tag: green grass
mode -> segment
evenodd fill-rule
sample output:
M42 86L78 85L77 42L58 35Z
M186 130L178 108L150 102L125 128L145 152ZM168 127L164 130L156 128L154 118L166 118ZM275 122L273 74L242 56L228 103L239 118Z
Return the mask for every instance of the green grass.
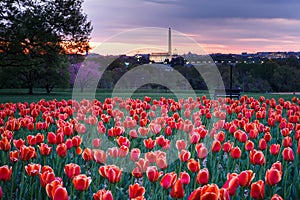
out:
M13 102L13 103L20 102L36 102L40 100L40 99L51 100L55 99L60 100L64 99L67 100L73 97L72 89L56 89L51 93L47 95L43 89L34 89L34 94L30 95L28 94L26 89L0 89L0 103ZM170 91L162 90L142 90L136 90L133 94L129 94L128 91L122 91L117 95L123 98L129 97L136 98L144 99L144 96L149 96L155 99L159 99L160 97L171 98L185 98L189 96L189 93L186 93L186 91L175 91L176 95ZM276 94L254 93L242 93L242 95L246 95L250 97L251 96L255 98L259 98L260 96L264 96L267 98L272 98L277 99L281 97L287 100L291 100L295 96L300 97L300 95L284 94ZM97 89L95 96L98 99L102 101L106 98L112 97L112 90L107 90ZM208 91L196 91L197 96L207 95L209 97ZM82 93L78 92L80 98L88 98L87 92Z

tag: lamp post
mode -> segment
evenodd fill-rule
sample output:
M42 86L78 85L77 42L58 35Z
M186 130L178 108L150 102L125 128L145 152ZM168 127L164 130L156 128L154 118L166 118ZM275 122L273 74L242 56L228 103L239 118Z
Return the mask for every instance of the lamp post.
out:
M233 80L232 76L233 66L234 65L230 64L230 89L229 87L230 91L230 98L232 98L232 84Z

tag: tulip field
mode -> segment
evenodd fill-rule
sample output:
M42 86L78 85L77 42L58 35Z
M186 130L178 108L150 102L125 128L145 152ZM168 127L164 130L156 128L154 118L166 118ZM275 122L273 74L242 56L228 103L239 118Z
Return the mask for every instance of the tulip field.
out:
M264 199L300 199L300 99L296 97L290 99L261 97L257 98L242 96L239 100L226 98L211 100L204 95L196 98L184 98L176 100L172 98L157 98L146 96L142 98L107 98L103 100L39 100L35 102L0 103L0 199L45 199L62 200L89 199L100 200L123 199L187 199L191 200Z

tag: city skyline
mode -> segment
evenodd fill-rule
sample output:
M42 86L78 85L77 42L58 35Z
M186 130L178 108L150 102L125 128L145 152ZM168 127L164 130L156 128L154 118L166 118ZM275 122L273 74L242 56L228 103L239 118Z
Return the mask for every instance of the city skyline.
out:
M204 0L200 1L192 0L187 2L182 0L130 0L125 2L120 0L106 1L102 1L86 0L83 5L84 12L86 12L94 27L92 35L91 45L95 46L108 40L121 33L145 27L159 27L167 30L169 26L175 31L179 32L190 38L196 42L208 53L238 53L245 52L252 53L266 51L300 51L300 15L296 9L300 7L300 2L293 0L282 2L278 0L272 1L268 0L260 1L257 0L245 2L241 2L237 0L229 0L225 2L217 0L213 1ZM119 41L119 43L113 43L111 48L112 52L106 52L116 54L125 53L117 49L120 45L129 49L135 49L138 45L133 41ZM187 52L188 47L173 45L177 50L183 52ZM191 52L200 53L191 48Z

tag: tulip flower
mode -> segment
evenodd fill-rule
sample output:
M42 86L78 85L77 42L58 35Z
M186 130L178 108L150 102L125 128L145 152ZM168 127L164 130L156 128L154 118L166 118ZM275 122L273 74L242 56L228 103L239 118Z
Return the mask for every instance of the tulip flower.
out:
M54 200L68 200L68 194L66 188L65 189L62 185L62 182L59 180L55 180L50 183L46 185L46 190L48 197L49 197Z
M292 142L293 142L291 137L290 136L286 136L285 138L284 136L284 139L282 143L283 146L286 147L292 147Z
M266 149L267 148L267 144L265 139L263 138L259 140L259 149L262 151Z
M133 148L130 153L130 160L133 161L138 161L140 156L140 149L137 148Z
M181 150L179 156L180 161L182 162L186 162L190 159L191 153L187 150Z
M10 181L12 173L12 167L8 167L8 165L3 165L5 166L1 166L0 169L0 180L3 181Z
M251 184L250 196L255 199L264 199L264 182L261 180L260 180L256 182Z
M104 177L105 178L107 178L110 183L116 183L120 181L122 174L122 170L116 166L114 165L104 165L106 166L101 166L98 171L99 171L100 175Z
M253 179L254 179L255 175L252 170L246 170L248 171L243 171L238 175L239 181L239 185L243 187L248 187Z
M184 192L183 185L181 181L181 179L178 179L172 187L170 195L172 198L179 199L184 197Z
M46 144L45 143L41 143L39 146L40 154L46 156L50 155L51 151L52 151L52 147L50 147Z
M278 155L280 150L280 144L271 144L270 149L269 150L272 155Z
M286 161L293 161L294 159L294 154L293 149L289 148L291 147L286 147L282 152L283 159Z
M40 174L39 174L41 186L44 188L45 188L48 183L50 183L55 180L55 176L54 172L48 171L46 171L44 172Z
M180 177L182 184L187 185L190 183L190 176L187 172L183 171L185 172L180 172Z
M11 148L11 143L10 145L11 140L10 142L7 137L3 137L0 141L0 150L5 151L9 151Z
M15 150L16 151L10 151L9 156L9 158L12 163L16 163L18 161L19 155L19 151Z
M153 149L156 143L156 140L151 140L153 139L149 138L147 139L146 139L143 141L146 148L151 150L152 149Z
M57 145L56 150L58 156L62 157L66 157L67 153L67 147L65 143L61 143Z
M239 159L241 156L241 151L239 147L238 146L233 148L232 148L230 153L231 157L235 159Z
M135 167L132 171L131 175L132 173L132 177L133 175L135 178L139 178L143 177L143 172L140 171L139 167Z
M223 151L226 152L230 152L232 148L233 145L234 144L229 141L228 141L224 143L223 146Z
M219 152L221 149L221 142L217 140L216 139L213 143L211 149L212 147L212 152Z
M260 151L253 149L255 150L251 151L249 155L250 159L250 163L251 163L255 165L257 164L258 165L263 165L265 163L265 159L264 155L262 151Z
M175 172L171 172L166 174L162 177L162 178L160 182L160 184L164 189L168 189L172 187L172 186L175 182L177 179L177 174Z
M270 168L272 169L268 169L266 172L265 176L265 180L266 184L273 186L277 184L279 182L280 182L282 176L282 172L275 168Z
M95 192L93 195L94 200L113 200L113 196L111 192L111 191L103 189L102 190L98 190L96 194Z
M248 151L252 151L254 148L254 143L252 141L248 140L247 140L245 144L245 150Z
M25 170L29 176L34 176L38 175L41 169L41 165L39 164L27 164L29 165L25 166Z
M274 194L271 198L271 200L283 200L283 199L280 195L276 194Z
M223 186L222 188L227 189L228 191L230 196L236 195L235 194L237 189L239 185L239 179L238 174L235 173L231 174L228 173L227 176L227 180Z
M205 169L201 169L198 173L196 179L197 183L203 185L207 184L209 180L209 172L207 168L203 168Z
M177 140L176 143L176 147L180 153L181 149L182 150L186 149L187 144L185 140Z
M81 170L79 165L72 163L68 163L70 164L66 164L64 167L64 171L68 178L72 179L74 177L80 174Z
M217 185L215 184L209 184L207 185L203 185L205 186L196 189L192 192L188 198L188 200L200 200L198 199L205 200L219 200L220 195L220 191Z
M91 149L87 148L85 148L82 154L82 158L86 161L90 161L93 160L93 154L91 153L93 153Z
M92 154L93 156L93 160L96 160L94 161L101 164L105 164L106 162L107 155L106 152L102 151L104 150L94 149Z
M145 193L145 188L142 186L141 186L137 183L133 185L129 185L129 198L132 199L136 198L143 197Z
M198 156L198 158L202 159L206 157L208 153L208 151L206 147L205 148L204 144L200 143L201 144L196 144L196 146L195 146Z
M76 190L80 191L84 191L87 190L92 180L91 177L87 177L85 174L82 174L78 175L74 177L73 177L72 181L74 186Z
M154 182L158 181L159 177L164 173L162 172L158 172L157 168L155 167L157 166L149 166L146 171L146 173L147 177L150 182Z
M192 158L192 159L189 160L187 164L188 169L192 172L198 172L200 170L200 166L198 161L197 161Z

